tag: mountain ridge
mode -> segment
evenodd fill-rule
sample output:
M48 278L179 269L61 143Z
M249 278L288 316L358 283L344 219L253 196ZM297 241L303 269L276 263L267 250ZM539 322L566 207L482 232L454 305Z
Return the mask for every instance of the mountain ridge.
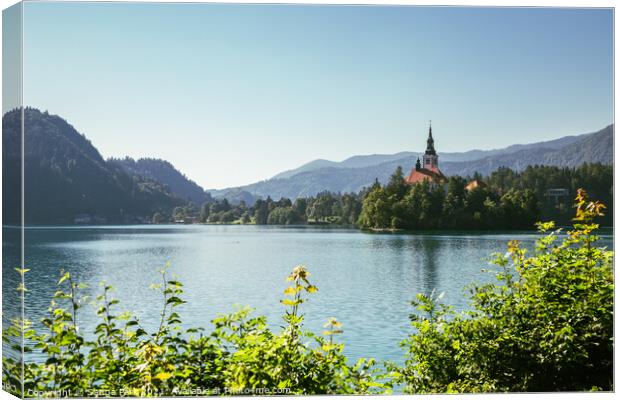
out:
M150 157L135 159L127 156L123 158L109 158L106 162L119 166L128 174L156 181L167 186L172 193L185 200L192 201L195 205L200 206L205 202L212 200L211 196L199 185L178 170L168 161Z
M141 222L148 221L155 212L168 212L174 207L185 203L160 183L126 174L119 166L106 162L94 145L65 120L57 116L28 107L24 109L24 157L23 161L25 192L24 204L26 224L70 223ZM21 200L14 192L21 187L21 144L22 110L13 110L3 115L3 224L19 223L21 219Z
M315 160L279 174L269 179L242 186L208 191L216 198L228 198L229 193L245 193L246 197L264 198L268 196L275 198L283 197L294 198L306 196L313 196L322 191L347 192L356 192L370 185L376 178L383 184L399 164L406 172L415 165L415 160L422 155L416 152L401 152L389 155L378 154L353 156L339 162L324 160ZM504 165L519 172L529 165L577 166L585 162L613 163L613 135L614 125L612 124L598 131L577 135L566 136L548 141L512 145L502 149L488 150L472 150L461 153L440 153L440 167L446 175L472 175L476 172L486 175ZM351 165L363 165L359 167L351 167Z
M389 161L411 157L421 157L423 151L418 152L412 151L404 151L392 154L383 154L377 153L365 155L355 155L347 158L341 161L334 161L323 159L317 159L304 164L300 167L284 171L275 175L271 179L277 179L290 177L298 173L331 166L337 168L342 168L351 167L355 168L381 164ZM442 160L450 162L465 161L471 161L484 158L493 155L505 154L536 147L546 147L551 149L555 149L579 140L584 137L595 133L595 132L582 134L565 136L547 141L537 142L526 144L514 144L503 148L486 150L474 149L463 152L452 152L442 153Z

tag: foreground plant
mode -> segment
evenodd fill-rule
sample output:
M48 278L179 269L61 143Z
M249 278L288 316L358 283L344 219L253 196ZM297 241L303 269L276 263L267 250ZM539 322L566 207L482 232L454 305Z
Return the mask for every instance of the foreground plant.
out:
M231 314L221 315L213 321L214 330L207 334L200 328L183 329L176 307L184 303L182 285L177 279L168 277L167 268L160 271L162 282L151 286L162 293L162 308L158 330L148 333L135 316L114 312L119 300L110 299L112 288L104 284L100 295L96 298L97 314L101 320L90 335L85 335L79 328L78 320L81 307L89 300L82 293L86 286L76 283L67 271L62 274L47 317L41 320L48 332L36 333L30 324L16 320L3 337L21 353L37 353L45 358L45 362L28 362L24 364L24 397L155 396L227 394L331 394L384 392L389 386L375 382L377 374L373 360L361 360L349 366L343 352L344 345L334 341L334 336L342 332L340 323L334 319L329 320L325 337L303 330L303 315L300 307L308 299L304 296L319 290L308 281L310 273L302 266L297 266L287 279L291 284L284 292L283 304L287 307L284 317L286 325L282 331L274 332L268 328L265 316L252 317L250 308L243 308ZM5 387L20 396L21 360L13 361L6 357L3 361ZM20 345L22 336L33 343L34 349Z
M406 385L406 392L414 393L613 390L613 252L596 246L598 225L592 221L602 215L604 206L598 202L588 201L585 191L579 190L576 199L576 214L573 227L561 241L558 236L561 230L555 228L552 222L538 224L539 230L547 235L538 240L532 256L516 241L509 242L507 254L497 254L493 262L500 269L494 273L499 283L473 287L471 311L459 313L438 302L440 296L419 294L413 303L419 312L410 317L417 332L403 342L409 356L403 368L392 366L392 372L396 382Z

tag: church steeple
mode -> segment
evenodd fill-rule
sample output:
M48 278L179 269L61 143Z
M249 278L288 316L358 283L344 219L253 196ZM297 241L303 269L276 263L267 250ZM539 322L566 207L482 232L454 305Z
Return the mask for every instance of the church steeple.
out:
M438 170L438 157L434 147L434 140L432 134L432 126L429 120L429 130L427 142L427 147L424 155L423 156L423 167L430 170Z
M430 121L429 122L427 145L426 150L422 155L421 160L418 158L408 177L404 179L407 184L418 184L426 181L429 182L429 190L434 190L440 187L443 187L444 191L447 190L447 185L448 181L444 174L439 170L438 163L438 156L434 146L434 141L432 133L432 127Z
M434 146L434 140L432 136L432 126L430 120L429 123L429 132L427 142L427 146L425 154L430 155L436 155L436 152Z

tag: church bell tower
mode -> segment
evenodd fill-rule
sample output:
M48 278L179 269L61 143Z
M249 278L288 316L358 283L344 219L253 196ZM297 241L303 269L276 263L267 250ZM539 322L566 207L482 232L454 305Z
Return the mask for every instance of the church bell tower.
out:
M438 157L434 147L434 141L432 135L432 127L429 122L429 132L427 142L427 147L424 155L423 156L423 168L425 168L433 171L438 170Z

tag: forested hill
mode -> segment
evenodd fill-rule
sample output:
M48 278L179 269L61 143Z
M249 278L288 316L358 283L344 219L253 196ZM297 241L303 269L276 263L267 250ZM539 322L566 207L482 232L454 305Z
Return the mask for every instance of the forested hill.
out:
M152 180L129 175L119 166L105 161L93 144L62 118L31 108L26 108L24 115L25 141L24 145L25 191L25 219L27 224L73 223L77 220L84 222L140 222L149 219L156 212L169 212L175 206L185 204L184 200L174 195L166 186ZM18 223L20 218L19 201L20 142L21 120L19 109L6 113L3 117L3 197L4 224Z
M487 175L501 167L507 167L515 171L521 171L530 165L539 165L565 167L575 167L585 163L600 163L606 165L613 165L613 140L614 126L610 125L595 133L581 136L579 140L564 145L556 148L545 146L543 142L540 146L523 149L514 152L492 156L469 162L449 163L442 164L442 170L448 174L472 175L476 172Z
M121 159L115 158L108 159L108 163L121 167L126 173L144 178L156 181L168 186L173 193L182 199L193 202L196 206L201 206L204 202L212 200L210 195L205 192L203 188L180 172L170 163L164 160L152 158L142 158L135 160L129 156Z
M214 197L224 198L244 192L247 197L253 196L265 198L269 196L277 199L281 197L292 198L311 196L326 190L334 192L357 192L363 188L370 186L376 179L385 184L394 170L400 165L407 173L414 165L419 153L403 152L391 155L379 155L355 156L338 163L326 160L318 160L304 165L296 169L283 172L271 179L240 187L210 191ZM565 167L575 167L585 163L598 163L609 165L613 163L613 138L614 126L611 125L597 132L574 136L567 136L550 141L529 144L515 145L502 149L485 151L475 150L462 153L444 153L438 148L440 168L447 175L470 176L477 172L486 176L501 167L507 167L517 172L522 171L529 165L541 165ZM421 137L422 142L426 139Z

